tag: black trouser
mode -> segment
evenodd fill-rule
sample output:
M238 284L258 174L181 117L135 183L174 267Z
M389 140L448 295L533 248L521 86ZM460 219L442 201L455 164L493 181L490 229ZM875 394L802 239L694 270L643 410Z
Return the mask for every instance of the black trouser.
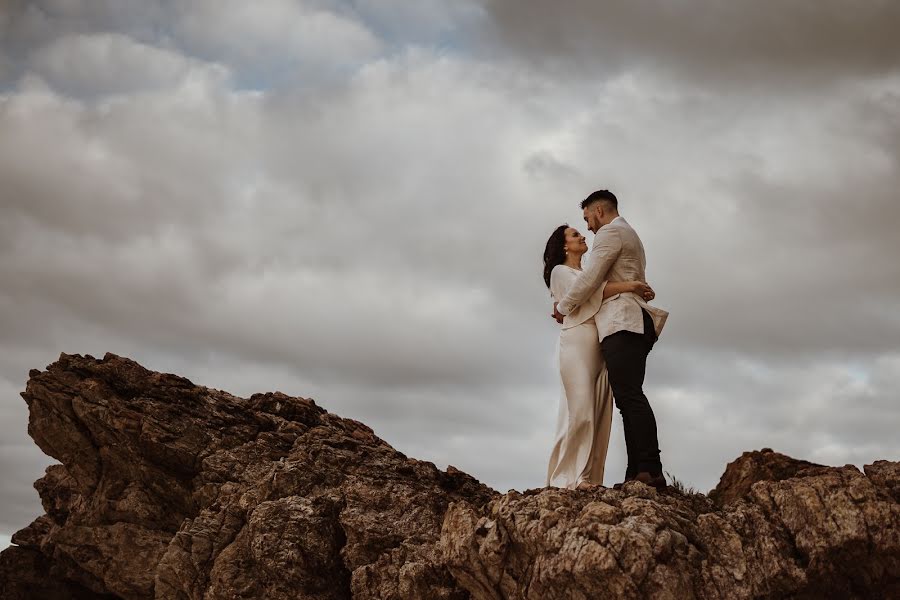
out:
M662 473L656 421L651 407L642 389L645 375L647 357L657 338L653 321L649 314L643 309L644 334L625 331L616 332L602 339L601 346L608 370L609 380L617 407L622 415L627 455L626 479L633 478L637 473L645 471L655 476Z

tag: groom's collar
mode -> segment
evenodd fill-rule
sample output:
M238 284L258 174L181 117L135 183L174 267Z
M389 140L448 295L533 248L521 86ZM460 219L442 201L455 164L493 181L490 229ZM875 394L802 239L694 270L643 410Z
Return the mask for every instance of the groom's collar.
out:
M623 217L621 215L617 215L608 225L610 225L620 220L624 221Z

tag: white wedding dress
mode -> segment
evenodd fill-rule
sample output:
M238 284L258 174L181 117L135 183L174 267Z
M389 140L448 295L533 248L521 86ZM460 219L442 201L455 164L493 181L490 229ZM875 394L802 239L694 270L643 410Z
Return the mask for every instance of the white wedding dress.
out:
M602 484L612 422L613 398L594 320L590 319L583 324L560 330L558 360L561 382L561 392L554 444L551 451L545 485L564 488L574 488L583 481L593 484ZM551 273L550 290L554 303L564 297L568 288L581 272L565 265L557 265Z

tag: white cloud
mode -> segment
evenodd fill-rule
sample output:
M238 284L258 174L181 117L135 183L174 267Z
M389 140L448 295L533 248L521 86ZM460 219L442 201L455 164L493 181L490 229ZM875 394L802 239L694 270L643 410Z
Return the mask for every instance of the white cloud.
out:
M140 43L124 35L115 33L65 35L35 52L30 61L33 71L48 81L55 88L76 96L90 96L165 89L176 89L192 80L224 80L229 76L227 69L222 66L189 59L177 52Z
M345 66L354 66L378 54L383 43L353 14L337 5L323 6L316 2L283 0L249 3L238 0L198 0L178 7L173 23L175 35L187 50L203 56L221 58L245 70L284 71L301 73Z
M155 54L149 60L156 62L156 76L168 76L176 65L165 65L164 53L187 54L197 63L226 64L243 87L262 88L285 81L309 85L318 80L331 77L333 71L350 72L383 51L384 43L355 12L342 3L311 0L268 0L261 2L198 0L173 4L164 0L74 1L63 3L42 0L35 2L20 0L0 6L0 33L11 57L24 61L39 48L60 43L60 39L93 40L81 43L80 54L89 54L88 65L79 65L58 56L42 59L56 67L67 67L66 78L71 79L81 72L88 80L79 89L97 91L89 84L96 81L119 88L130 82L151 85L152 77L144 79L126 71L121 78L91 70L86 73L87 66L106 61L107 47L115 45L115 41L101 41L106 38L128 37L133 46L126 50L125 59L140 58L140 54Z

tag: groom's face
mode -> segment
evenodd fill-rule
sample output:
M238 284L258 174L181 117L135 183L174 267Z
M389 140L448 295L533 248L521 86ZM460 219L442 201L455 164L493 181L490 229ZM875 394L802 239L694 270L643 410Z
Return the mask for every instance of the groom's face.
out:
M602 224L600 212L600 203L597 202L584 208L583 211L584 219L590 231L595 234L601 228Z

